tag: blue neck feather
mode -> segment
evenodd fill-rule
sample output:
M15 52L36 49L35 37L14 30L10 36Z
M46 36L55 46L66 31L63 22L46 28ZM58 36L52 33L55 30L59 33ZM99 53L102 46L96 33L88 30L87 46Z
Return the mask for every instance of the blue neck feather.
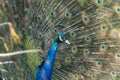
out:
M55 40L52 45L50 49L47 54L46 59L43 64L44 65L41 65L40 69L38 66L36 73L36 80L51 80L52 73L55 59L56 54L58 46L59 43Z

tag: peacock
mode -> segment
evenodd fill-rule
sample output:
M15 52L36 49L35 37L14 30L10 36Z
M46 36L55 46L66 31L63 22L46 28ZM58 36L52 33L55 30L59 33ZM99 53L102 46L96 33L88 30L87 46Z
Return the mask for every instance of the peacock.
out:
M46 58L47 59L43 61L43 62L39 67L36 72L36 80L51 80L51 76L53 71L53 67L54 63L57 50L57 49L59 45L59 43L65 42L66 43L70 44L68 40L66 40L66 36L65 35L61 33L62 34L59 34L57 39L55 39L55 40L52 45L52 46L47 54Z
M0 0L0 58L0 78L4 80L120 80L120 49L119 51L120 45L120 0Z

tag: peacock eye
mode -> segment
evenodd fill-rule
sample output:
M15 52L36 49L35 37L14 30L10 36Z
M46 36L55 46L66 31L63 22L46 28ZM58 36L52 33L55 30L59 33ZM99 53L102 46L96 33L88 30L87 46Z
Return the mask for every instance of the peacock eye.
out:
M64 42L66 39L64 36L63 38Z

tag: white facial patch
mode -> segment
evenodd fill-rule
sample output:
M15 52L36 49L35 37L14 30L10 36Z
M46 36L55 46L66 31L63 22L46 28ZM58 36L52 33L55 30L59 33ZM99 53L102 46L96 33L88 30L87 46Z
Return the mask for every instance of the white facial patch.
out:
M60 41L63 41L60 35L59 37Z

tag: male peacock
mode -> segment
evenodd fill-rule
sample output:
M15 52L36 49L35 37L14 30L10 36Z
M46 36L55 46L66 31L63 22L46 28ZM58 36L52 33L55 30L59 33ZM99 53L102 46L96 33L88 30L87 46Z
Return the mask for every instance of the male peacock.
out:
M0 0L0 53L6 55L13 52L19 53L18 51L28 54L24 54L4 57L0 55L0 76L8 80L34 80L42 73L36 75L36 67L39 65L40 68L38 68L40 73L43 66L44 67L47 58L45 53L48 53L49 49L54 41L58 35L62 33L65 34L70 42L70 45L64 44L60 44L59 48L57 49L57 53L55 57L55 63L51 69L52 75L47 76L47 78L52 77L52 80L120 80L120 49L119 51L120 45L120 0ZM2 64L7 61L13 61L13 63ZM31 54L29 50L33 51ZM46 67L49 68L51 67Z
M60 33L58 36L58 38L54 40L54 41L50 49L47 54L46 59L42 64L43 65L41 65L37 68L36 75L36 80L51 80L51 79L53 68L54 63L57 50L57 49L59 45L59 43L66 42L64 43L70 44L70 43L67 39L66 41L66 37L65 34Z

